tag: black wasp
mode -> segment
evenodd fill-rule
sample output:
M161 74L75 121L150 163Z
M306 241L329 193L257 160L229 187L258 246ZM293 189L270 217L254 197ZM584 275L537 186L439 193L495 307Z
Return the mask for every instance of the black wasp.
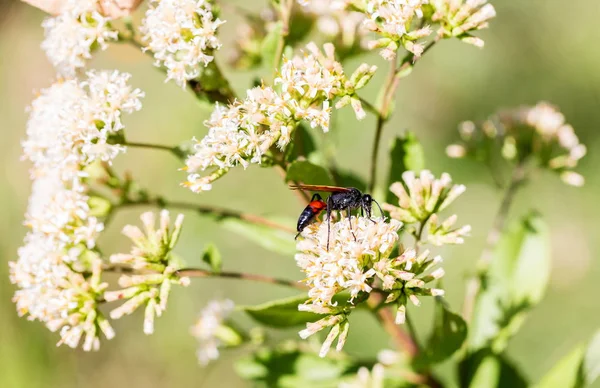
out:
M317 185L309 185L299 184L297 185L290 185L290 189L295 189L311 191L327 192L331 193L325 202L319 194L314 194L311 200L299 217L297 225L298 236L302 230L312 222L323 210L327 210L328 228L328 234L327 251L329 248L329 240L331 212L335 210L339 211L346 210L351 229L351 214L352 210L360 209L362 214L366 214L369 219L371 219L372 207L373 202L377 205L382 215L383 213L378 203L374 200L370 194L364 194L356 188L349 188L333 186Z

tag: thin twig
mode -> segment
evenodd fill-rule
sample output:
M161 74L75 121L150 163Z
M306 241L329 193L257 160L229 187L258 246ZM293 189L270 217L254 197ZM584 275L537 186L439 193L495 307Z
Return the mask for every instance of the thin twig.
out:
M122 145L132 147L144 148L160 150L168 151L181 160L185 160L185 153L177 146L173 147L165 145L159 144L143 143L126 141L121 143Z
M275 54L273 66L274 78L278 71L282 57L285 46L285 42L286 38L289 33L289 25L293 3L294 0L282 0L279 6L280 19L282 23L282 28L281 35L278 40L276 49Z
M477 265L477 274L468 281L463 306L463 317L468 323L471 320L477 296L481 288L481 278L488 270L493 258L493 252L502 234L508 214L518 188L519 188L526 178L525 166L522 164L518 164L513 171L510 183L505 193L498 211L496 214L492 227L487 236L486 247L483 251Z
M384 328L392 338L398 349L407 353L407 354L411 359L418 353L418 348L413 340L400 326L395 323L394 317L390 310L386 307L378 308L384 300L384 296L379 293L372 293L367 302L368 306L374 311L376 311L378 319Z
M114 206L117 208L122 208L147 205L188 210L194 211L201 214L213 215L219 218L235 218L246 221L253 224L260 225L290 233L295 233L295 229L278 223L257 215L246 213L224 208L215 207L207 205L201 205L190 203L164 200L163 198L158 197L136 201L125 201Z
M383 132L385 122L389 119L391 104L393 100L402 74L403 74L415 65L422 56L434 46L441 38L437 37L425 47L423 53L418 57L411 53L407 54L403 59L397 68L393 61L386 83L383 95L383 98L376 125L375 137L371 155L371 160L370 177L368 187L368 192L372 192L376 184L378 163L377 162L381 139Z
M411 315L407 312L405 316L405 322L408 329L408 331L416 347L418 353L419 351L420 353L421 346L420 346L416 329L412 321Z
M232 272L214 272L206 270L194 268L185 268L176 271L176 274L181 277L191 277L204 278L208 277L217 278L223 278L247 280L252 281L273 284L294 288L304 291L308 290L307 286L301 283L295 281L284 279L255 274Z

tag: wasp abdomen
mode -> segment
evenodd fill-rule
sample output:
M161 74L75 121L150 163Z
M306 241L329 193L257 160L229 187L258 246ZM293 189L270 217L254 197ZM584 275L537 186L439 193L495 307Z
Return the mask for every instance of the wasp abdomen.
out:
M318 194L313 196L313 200L309 203L299 216L297 226L297 230L299 233L315 219L327 206ZM318 198L314 197L318 195Z

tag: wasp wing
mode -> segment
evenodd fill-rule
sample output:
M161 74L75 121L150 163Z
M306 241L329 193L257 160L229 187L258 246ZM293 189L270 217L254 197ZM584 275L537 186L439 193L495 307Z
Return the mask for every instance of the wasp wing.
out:
M347 192L351 190L348 188L335 186L319 185L312 185L298 184L293 185L289 185L290 189L295 190L317 191L320 192Z

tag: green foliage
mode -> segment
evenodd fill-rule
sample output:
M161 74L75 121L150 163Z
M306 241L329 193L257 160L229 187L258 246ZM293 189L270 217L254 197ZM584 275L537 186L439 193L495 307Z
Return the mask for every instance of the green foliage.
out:
M426 345L422 351L414 360L415 369L422 369L427 366L441 362L451 357L454 353L460 349L467 336L467 325L460 315L456 314L449 310L441 298L436 298L434 326Z
M272 71L275 65L276 59L276 55L279 43L282 37L283 25L282 21L278 21L268 33L265 37L261 43L260 51L263 59L263 64L268 70Z
M516 367L504 356L495 354L490 348L485 348L469 355L458 365L458 372L460 387L478 388L500 388L507 387L516 388L527 387L528 383L526 379Z
M542 379L536 386L536 388L576 388L585 387L593 384L600 374L600 331L597 331L587 347L580 345L559 361Z
M271 301L255 306L245 306L239 307L256 321L268 326L280 328L294 327L318 320L321 316L314 313L298 311L298 305L303 304L307 299L306 295L297 296Z
M424 152L422 146L413 132L408 131L404 135L398 136L392 142L389 154L391 163L389 170L387 182L387 188L393 183L401 180L403 171L411 170L417 172L425 168L425 161ZM396 198L393 193L386 190L386 202L393 203Z
M291 163L287 170L286 179L287 182L302 182L308 184L331 185L333 184L333 179L330 173L325 168L304 160L298 160Z
M202 261L209 265L212 271L217 273L221 272L222 268L222 258L220 253L217 248L214 244L210 243L204 249L202 256Z
M350 376L357 372L358 365L347 359L320 358L314 353L303 352L293 346L276 349L261 348L251 356L239 360L235 365L236 372L243 378L254 382L253 386L264 387L279 387L286 388L301 387L330 388L338 387L341 377Z
M307 129L305 125L301 123L296 129L294 133L294 140L288 147L287 158L288 162L292 162L302 157L315 164L320 164L322 157L318 150L316 142L310 130Z
M250 223L244 220L236 218L226 218L220 222L226 229L243 236L260 246L270 251L276 252L285 255L293 255L295 252L295 243L293 234L266 226L266 225ZM294 225L295 223L290 221L289 225Z
M539 215L531 214L512 226L505 232L495 250L489 270L482 281L483 286L475 307L473 319L469 335L469 349L473 351L485 347L490 347L496 352L502 351L506 346L508 340L519 328L523 322L528 311L541 300L548 281L550 269L550 250L548 229Z

